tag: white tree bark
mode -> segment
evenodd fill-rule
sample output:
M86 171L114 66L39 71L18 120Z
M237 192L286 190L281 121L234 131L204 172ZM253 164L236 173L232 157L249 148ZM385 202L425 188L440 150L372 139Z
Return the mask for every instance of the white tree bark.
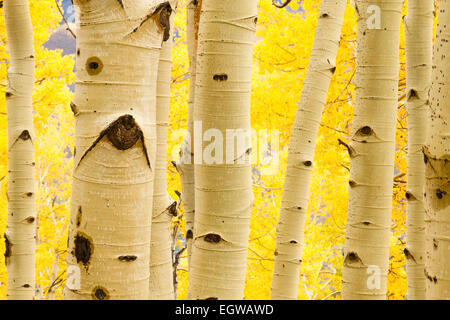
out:
M277 232L277 238L271 295L271 299L297 299L301 264L305 222L308 204L310 183L313 167L314 151L321 118L327 95L329 85L336 68L336 58L340 41L340 37L347 0L322 0L315 34L315 38L295 122L293 126L290 139L288 159L280 216Z
M10 64L8 70L8 84L6 92L7 119L8 129L8 189L7 193L8 201L8 220L5 235L6 248L5 261L7 268L7 298L13 300L30 300L34 298L35 288L35 248L36 244L35 179L34 137L32 96L35 77L35 64L33 32L28 4L28 0L5 0L3 4L10 57Z
M358 19L357 43L356 88L356 100L351 141L349 148L351 163L349 186L349 203L344 254L342 289L343 299L349 300L370 299L386 299L387 277L389 265L389 251L394 165L396 120L398 100L399 51L402 0L360 0L355 2Z
M76 133L72 199L67 258L68 274L64 299L149 299L150 244L156 145L156 91L157 69L162 42L169 36L170 3L160 0L75 0L74 4L80 8L80 27L77 31L77 77L75 98L72 107L76 117Z

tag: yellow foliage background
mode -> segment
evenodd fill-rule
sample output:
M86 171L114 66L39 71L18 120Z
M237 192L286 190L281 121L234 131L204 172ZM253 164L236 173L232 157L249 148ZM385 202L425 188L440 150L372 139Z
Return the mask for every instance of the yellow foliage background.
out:
M285 10L276 9L269 0L259 0L258 37L254 52L252 103L252 127L256 130L279 130L279 161L270 167L260 161L255 164L253 181L255 198L249 243L245 299L269 299L272 274L276 227L279 213L290 129L294 119L313 42L319 4L318 0L304 0L300 7L296 0ZM43 45L58 27L61 19L53 0L29 1L34 29L37 67L34 97L34 110L36 162L36 180L38 225L36 273L37 279L37 299L61 299L65 276L65 259L71 187L72 153L74 142L74 120L69 106L73 94L68 86L75 81L73 55L63 56L61 50L46 50ZM352 81L355 69L356 20L354 9L348 4L337 61L337 69L332 80L317 142L314 173L312 179L299 292L299 299L340 299L343 248L348 196L349 157L346 148L337 140L348 141L351 128L355 91ZM405 258L403 252L405 244L405 203L407 139L406 113L404 108L405 78L404 40L402 35L396 161L396 179L394 183L388 299L403 299L406 292ZM181 0L175 17L176 35L174 42L169 135L168 144L168 187L171 197L176 198L175 190L181 191L179 176L170 162L178 159L178 154L187 124L187 104L189 81L186 35L186 0ZM7 126L4 94L8 59L7 42L2 9L0 9L0 181L0 299L6 298L6 269L4 263L4 233L7 217ZM181 257L178 274L178 298L185 299L187 290L187 258ZM253 157L268 148L267 143L255 141ZM182 206L180 215L172 224L184 231ZM180 239L177 244L181 248L184 242Z

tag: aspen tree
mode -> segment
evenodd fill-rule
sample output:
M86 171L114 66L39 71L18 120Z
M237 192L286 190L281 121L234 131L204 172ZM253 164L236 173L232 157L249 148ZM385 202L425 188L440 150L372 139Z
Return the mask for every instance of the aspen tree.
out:
M194 119L195 93L196 70L197 52L198 30L202 0L189 0L187 4L187 23L186 27L187 33L187 40L189 59L189 67L190 79L188 105L188 124L187 133L180 151L180 162L177 166L181 181L182 187L182 200L184 209L187 253L188 257L188 264L189 264L192 252L192 246L194 231L195 201L194 146Z
M450 55L450 0L439 0L438 18L434 48L430 109L429 130L424 148L424 157L426 168L425 201L426 212L425 217L426 233L426 264L425 268L426 282L426 299L450 299L450 212L449 208L450 198L450 153L449 130L448 124L450 120L450 83L449 79L450 73L449 59Z
M271 299L297 299L302 253L302 247L310 184L314 154L315 143L323 110L326 100L331 78L336 68L336 57L339 46L341 32L347 0L322 0L315 34L315 38L295 121L291 132L287 167L279 222L277 230L277 238L271 295Z
M195 137L195 229L189 277L188 299L243 299L251 210L253 206L250 152L250 137L244 139L250 132L250 103L252 56L257 18L257 0L244 1L236 0L203 0L198 37L197 67L194 118L199 128L200 135ZM202 139L212 142L202 149ZM236 130L242 133L237 142L235 136Z
M349 185L349 203L344 254L342 289L344 299L385 299L389 261L390 225L391 217L394 163L396 117L398 101L399 52L400 27L402 0L356 0L355 4L357 16L357 29L356 98L351 140L349 147L351 166Z
M5 235L6 248L5 255L5 261L7 268L7 299L30 300L34 298L35 284L35 256L36 236L35 189L35 174L33 114L32 98L35 75L35 64L33 32L29 9L28 0L4 0L3 5L10 57L10 65L8 69L8 85L6 91L7 121L8 127L8 166L9 170L8 179L8 220Z
M153 184L156 146L156 92L157 68L162 42L170 37L170 25L171 3L159 0L74 0L80 11L79 28L77 32L77 80L74 100L71 106L76 118L75 154L70 225L69 229L65 299L149 299L150 250Z
M177 203L172 200L167 191L167 142L169 123L170 88L171 78L173 37L172 36L163 43L159 60L157 84L156 103L157 146L155 168L154 190L153 197L153 215L151 237L150 260L150 300L170 300L174 299L174 289L172 263L172 253L170 227L172 218L177 215ZM171 31L173 24L173 14L171 20Z
M407 90L406 105L408 116L408 149L407 172L407 221L406 232L407 238L405 252L407 265L406 269L408 289L406 297L410 300L425 300L425 277L424 273L425 261L425 212L423 196L423 190L425 182L425 166L423 160L423 146L425 142L427 125L427 115L428 95L431 84L431 73L433 38L433 16L434 5L432 1L426 0L409 0L407 17L404 21L405 25Z

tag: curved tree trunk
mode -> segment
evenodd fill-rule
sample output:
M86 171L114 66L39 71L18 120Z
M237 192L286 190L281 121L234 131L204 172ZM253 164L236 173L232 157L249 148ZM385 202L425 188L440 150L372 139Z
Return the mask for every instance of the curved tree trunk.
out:
M425 277L424 273L425 261L425 214L423 192L425 181L425 168L422 152L426 137L427 121L427 106L429 102L429 91L431 84L431 73L433 38L433 16L434 5L432 1L426 0L408 0L408 13L405 22L407 93L406 105L408 116L408 137L407 190L406 197L408 202L407 207L406 247L405 252L407 265L406 269L408 289L406 297L410 300L425 300Z
M314 155L315 143L319 128L321 117L326 100L331 78L336 68L336 57L339 46L341 32L347 0L322 0L319 15L315 37L310 60L295 121L292 130L290 141L287 167L279 222L277 230L277 238L271 295L271 299L297 299L302 255L302 248L305 223Z
M427 278L426 283L426 299L450 299L450 206L450 144L449 140L450 104L449 94L450 90L450 66L449 62L450 52L450 34L449 30L450 12L450 0L439 0L438 19L434 49L432 80L429 130L424 149L424 158L426 165L426 183L425 188L426 210L426 265L425 274Z
M389 265L389 251L395 146L395 134L398 97L399 53L400 23L403 0L388 1L380 0L356 0L356 8L358 17L356 83L356 101L350 147L351 168L349 186L349 204L344 255L342 290L344 299L386 299L387 276Z
M77 32L77 74L76 91L72 108L76 116L76 130L73 184L67 260L67 278L65 299L149 299L149 288L151 217L156 145L156 88L157 68L162 41L170 36L169 19L171 12L170 3L159 0L75 0L74 4L80 6L80 28Z
M188 108L188 123L187 134L184 139L180 154L180 162L177 166L181 181L182 187L182 200L184 209L185 221L186 241L188 261L189 266L192 253L192 245L194 233L195 200L194 147L194 118L195 92L196 72L198 29L200 14L202 0L189 0L187 4L187 41L190 65L189 69L190 77Z
M8 86L6 92L8 135L8 221L5 236L6 247L5 258L8 278L7 285L7 299L30 300L34 298L35 286L35 237L36 233L35 190L35 170L33 116L32 97L35 75L35 63L33 33L28 2L27 0L5 0L3 4L10 57L10 65L8 71Z
M250 107L252 50L255 39L257 0L242 1L238 0L203 0L199 31L195 104L194 118L197 123L201 136L195 137L195 231L189 277L188 299L243 299L249 229L252 204L252 189L250 151ZM237 144L231 130L240 130ZM204 149L202 146L203 138L210 143Z
M157 84L156 102L157 146L155 168L154 190L153 197L153 215L151 237L150 260L150 300L174 300L174 290L172 262L172 244L170 230L172 218L177 215L177 202L171 199L167 191L167 145L170 96L173 36L163 43L159 61ZM173 19L171 19L171 28L173 25Z

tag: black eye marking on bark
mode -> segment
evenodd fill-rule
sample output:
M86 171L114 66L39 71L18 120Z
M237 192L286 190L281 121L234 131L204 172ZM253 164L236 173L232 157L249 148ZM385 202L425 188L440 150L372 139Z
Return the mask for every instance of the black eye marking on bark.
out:
M98 286L94 288L92 292L92 296L94 300L109 300L109 295L108 291L104 288L100 286Z
M25 284L21 287L27 288L31 288L31 285L27 284Z
M12 245L9 240L5 233L4 235L5 243L5 250L4 254L5 260L5 265L7 265L11 256L11 249Z
M81 233L78 233L75 238L74 243L74 252L73 252L77 260L77 263L81 263L87 268L89 262L92 255L93 248L92 245L91 240L87 238L88 237Z
M116 149L123 151L127 150L133 147L139 139L141 141L143 149L149 168L151 169L150 159L149 159L143 133L141 129L135 120L132 115L125 115L120 117L109 125L106 129L102 130L99 136L84 154L78 163L78 166L86 156L98 143L102 138L106 136Z
M357 186L357 183L355 181L351 180L349 180L349 185L352 189L353 188Z
M176 201L172 203L168 208L168 210L169 214L173 216L173 217L177 217L178 215L177 207L177 203Z
M156 9L151 13L146 16L141 22L130 34L135 33L148 21L154 16L158 14L159 14L158 21L160 26L164 31L163 41L167 41L170 37L170 16L172 12L172 9L169 2L164 2L156 7Z
M81 49L77 49L77 56L80 56L81 51L79 50Z
M209 298L205 298L204 300L218 300L218 297L207 297Z
M20 139L24 141L29 140L31 140L31 136L28 130L25 130L20 134L19 139Z
M303 164L307 167L311 167L312 166L312 162L310 161L304 161Z
M436 196L440 199L444 198L443 197L446 193L446 192L439 189L437 189L436 192Z
M416 263L416 261L414 257L406 247L404 250L405 257L408 259L410 259Z
M71 102L70 105L72 111L75 117L76 116L79 114L78 108L75 103Z
M193 234L192 230L188 230L186 234L186 239L193 239Z
M34 222L35 221L35 217L29 216L31 217L29 217L25 219L27 223L31 223L30 224Z
M99 57L91 57L87 59L86 64L86 69L89 75L93 76L101 73L103 69L103 64Z
M295 240L291 240L290 243L291 244L297 244L299 243Z
M166 41L170 39L170 17L172 13L172 9L170 5L170 4L167 3L161 10L159 16L159 22L164 31L163 41Z
M110 125L106 131L106 135L109 141L113 144L116 149L121 150L127 150L133 147L137 142L137 141L143 137L142 131L132 116L127 115L119 118Z
M221 236L217 234L208 234L204 237L204 241L212 243L219 243L221 240Z
M80 205L78 208L76 219L76 226L79 227L80 227L82 218L82 208Z
M126 262L132 262L136 260L137 260L137 256L132 255L129 255L125 256L119 256L118 259L119 261Z
M358 133L365 136L369 136L369 135L373 134L373 132L372 128L368 126L365 126L361 128L358 131Z
M223 81L227 81L228 79L228 75L226 74L216 74L213 76L213 80L221 82Z
M13 94L11 92L7 91L6 92L5 94L6 98L7 98L11 97Z
M359 264L363 265L363 263L361 259L358 255L357 253L353 252L349 252L346 256L344 260L344 264L348 265L355 264Z
M330 17L329 16L329 14L328 13L324 13L319 17L324 18Z
M415 99L419 99L419 97L417 91L414 89L410 89L408 93L407 94L407 101L410 101Z
M33 192L29 192L25 194L27 195L25 196L29 197L32 197L33 196Z

